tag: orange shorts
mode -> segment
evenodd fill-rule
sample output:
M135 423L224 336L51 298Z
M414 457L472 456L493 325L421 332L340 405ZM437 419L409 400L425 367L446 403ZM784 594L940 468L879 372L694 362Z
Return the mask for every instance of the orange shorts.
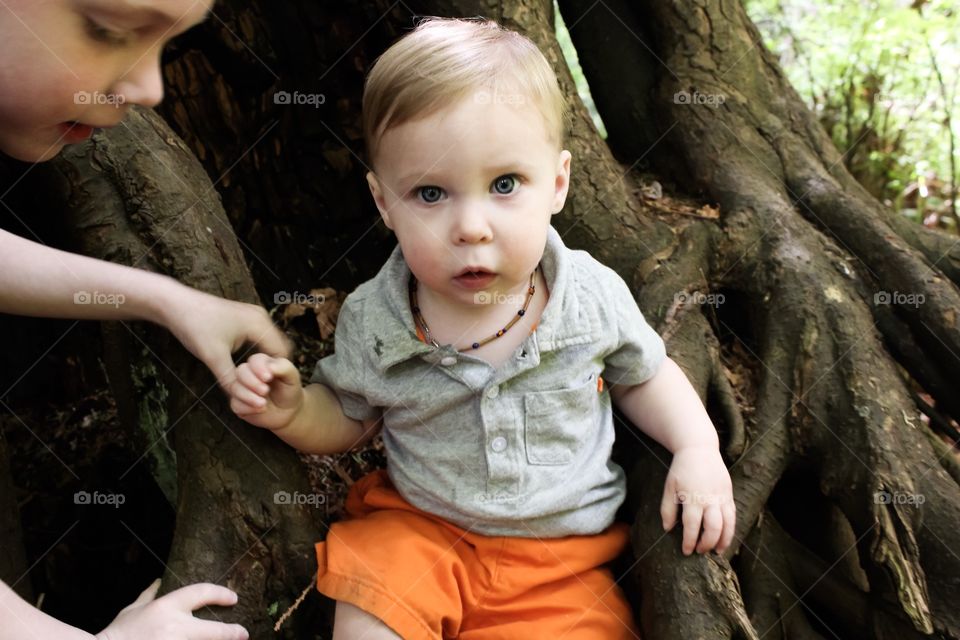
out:
M607 567L601 566L618 556L628 543L628 525L619 522L597 535L545 539L486 536L465 530L411 505L397 493L384 469L363 476L350 490L346 503L348 519L332 524L324 542L317 543L318 591L333 599L348 602L379 618L406 640L459 638L467 640L546 638L553 640L639 639L629 606Z

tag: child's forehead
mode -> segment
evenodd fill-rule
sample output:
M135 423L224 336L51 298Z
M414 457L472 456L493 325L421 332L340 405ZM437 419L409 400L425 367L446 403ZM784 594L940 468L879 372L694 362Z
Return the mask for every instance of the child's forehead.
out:
M477 175L497 175L508 173L535 174L543 171L545 161L551 161L559 151L546 143L534 145L520 140L515 144L480 144L464 141L438 139L435 145L421 145L403 144L402 140L394 143L388 139L378 155L376 170L389 173L400 182L414 181L431 176L441 176L448 178L458 176L467 177Z
M425 165L429 167L467 162L473 165L481 164L492 168L498 164L514 166L528 157L548 148L559 152L559 141L553 139L546 119L537 107L529 101L504 102L492 104L486 99L477 100L474 95L467 98L389 127L381 134L377 155L379 159L406 164Z

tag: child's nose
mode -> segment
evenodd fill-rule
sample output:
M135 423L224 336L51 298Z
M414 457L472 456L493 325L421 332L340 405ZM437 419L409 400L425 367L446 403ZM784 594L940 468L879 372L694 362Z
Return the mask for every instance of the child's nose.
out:
M121 79L116 85L113 93L122 96L125 104L134 104L146 107L153 107L160 103L163 97L163 82L160 64L160 56L159 51L155 53L149 53L137 62Z
M492 232L486 216L480 206L467 204L457 213L453 231L455 244L471 244L489 241L492 237Z

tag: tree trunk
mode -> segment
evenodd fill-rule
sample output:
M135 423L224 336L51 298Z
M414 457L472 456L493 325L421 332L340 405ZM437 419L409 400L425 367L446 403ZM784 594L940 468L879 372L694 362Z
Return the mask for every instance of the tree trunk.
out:
M579 97L554 36L552 3L544 0L273 4L228 0L217 5L216 17L180 40L165 61L168 97L160 112L202 164L224 202L225 221L205 184L192 199L163 168L195 166L176 139L148 115L140 115L61 165L82 246L94 254L127 262L145 254L153 266L210 291L253 301L254 293L226 220L236 233L262 301L279 292L329 286L348 291L375 274L393 245L367 194L359 112L364 73L379 53L413 24L413 14L491 17L532 37L553 64L570 105L566 145L574 157L570 199L554 224L569 246L586 249L631 283L640 305L709 406L731 470L738 513L735 545L723 556L681 556L679 530L664 535L657 510L670 454L633 430L618 413L619 444L630 478L635 583L639 586L643 632L648 638L959 638L957 533L960 527L960 473L953 450L930 426L956 440L960 403L952 394L959 371L960 251L951 239L896 218L851 178L830 141L787 81L738 1L702 0L697 3L563 0L559 3L610 138L602 141ZM219 394L193 394L212 385L198 365L153 331L125 338L145 341L163 360L153 388L167 388L165 424L177 421L178 523L169 576L190 580L237 576L252 605L238 611L240 620L260 630L268 603L289 600L313 569L310 515L275 509L268 498L275 488L303 486L290 453L268 437L233 420ZM643 170L666 184L667 197L645 200ZM278 91L324 95L310 104L278 104ZM126 356L142 370L142 357Z

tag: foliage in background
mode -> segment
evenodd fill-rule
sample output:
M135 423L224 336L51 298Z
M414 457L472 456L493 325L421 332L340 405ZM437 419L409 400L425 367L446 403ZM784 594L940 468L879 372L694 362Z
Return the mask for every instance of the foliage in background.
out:
M556 1L554 1L555 28L555 35L562 51L568 67L575 82L579 96L588 110L596 128L603 139L607 139L607 133L589 90L588 84L579 62L578 56Z
M861 3L826 0L745 0L746 8L794 86L814 111L844 157L846 166L871 193L895 209L925 224L958 230L956 214L958 163L957 139L960 134L960 103L957 92L960 69L960 9L954 0L869 0Z

